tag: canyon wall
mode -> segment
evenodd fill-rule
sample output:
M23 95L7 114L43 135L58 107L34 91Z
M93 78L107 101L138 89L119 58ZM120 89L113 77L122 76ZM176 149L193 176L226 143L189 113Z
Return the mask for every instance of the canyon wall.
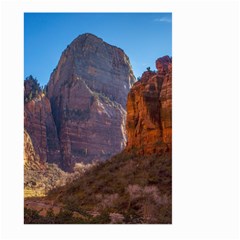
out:
M148 71L144 72L140 80L134 84L128 95L127 104L127 124L126 124L128 140L126 150L136 149L138 153L143 154L159 153L163 151L170 151L172 147L172 58L165 56L156 60L156 65L157 71Z

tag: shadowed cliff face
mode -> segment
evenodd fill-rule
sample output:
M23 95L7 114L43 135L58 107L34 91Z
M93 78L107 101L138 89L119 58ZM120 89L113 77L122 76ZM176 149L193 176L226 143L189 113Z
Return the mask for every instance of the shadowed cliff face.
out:
M126 112L125 109L126 101L129 90L135 80L128 57L125 54L122 50L106 43L101 39L91 34L84 34L75 39L62 54L57 67L52 74L48 86L48 97L51 103L52 112L58 135L62 160L62 168L70 172L76 162L81 162L88 163L97 160L104 160L121 151L126 146L125 125Z
M128 95L127 108L127 135L128 137L127 150L136 148L140 154L148 154L157 153L170 150L172 142L172 59L167 56L157 59L156 64L157 72L148 71L144 72L140 80L136 83L134 85Z
M40 162L54 162L61 166L61 158L59 142L58 138L55 124L52 116L52 112L50 103L48 99L44 94L40 92L36 97L24 104L24 127L28 133L31 139L34 148L36 153L40 158Z

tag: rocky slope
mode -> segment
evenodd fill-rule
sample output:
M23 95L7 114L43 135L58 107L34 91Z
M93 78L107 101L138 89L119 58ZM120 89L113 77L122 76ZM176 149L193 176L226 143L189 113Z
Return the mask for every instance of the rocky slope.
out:
M44 164L40 161L40 158L38 154L36 153L34 148L30 137L26 130L24 130L24 167L26 171L26 169L39 170L44 168Z
M43 203L52 202L52 206L61 206L62 213L53 215L51 212L44 217L40 217L34 210L35 208L29 205L25 206L28 210L25 209L25 223L58 223L65 224L78 223L97 224L114 223L137 224L144 223L167 224L171 224L171 206L172 202L171 197L171 160L170 153L166 152L159 155L146 155L140 156L135 154L133 151L129 152L124 151L107 161L101 163L92 169L80 178L71 183L56 189L51 190L46 198L37 200L35 203L43 206Z
M157 72L149 71L144 72L140 80L136 83L134 85L128 95L127 108L127 131L128 135L127 150L136 149L139 154L150 154L171 151L172 135L172 58L165 56L156 60L156 64Z
M91 34L83 34L73 41L62 54L57 67L53 72L49 81L47 91L47 95L50 100L54 121L55 122L60 145L62 168L70 172L76 162L81 162L88 163L97 160L105 160L111 156L119 152L124 148L126 143L125 130L125 122L126 114L125 107L128 92L135 80L128 57L122 50L106 43L101 39Z
M92 167L92 165L79 165L75 166L75 172L71 174L63 171L55 164L50 163L41 161L39 156L36 152L33 145L32 141L29 135L25 129L24 132L24 198L35 197L42 197L46 195L48 191L57 187L64 185L68 182L69 183L75 179L79 177L86 171Z

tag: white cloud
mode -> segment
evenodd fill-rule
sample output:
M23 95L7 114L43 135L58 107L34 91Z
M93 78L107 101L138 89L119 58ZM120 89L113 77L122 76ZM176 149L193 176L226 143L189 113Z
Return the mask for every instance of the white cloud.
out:
M160 18L158 18L154 19L154 22L162 22L171 23L172 22L171 19L164 17Z

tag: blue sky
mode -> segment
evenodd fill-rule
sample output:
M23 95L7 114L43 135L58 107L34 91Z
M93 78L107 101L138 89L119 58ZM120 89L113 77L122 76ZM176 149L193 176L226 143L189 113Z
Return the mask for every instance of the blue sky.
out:
M149 66L154 70L155 68L155 60L159 57L166 55L172 56L172 13L24 13L24 78L31 74L38 79L41 85L45 84L49 81L50 75L53 70L57 65L63 50L79 35L85 33L91 33L101 38L106 42L112 45L122 48L129 57L136 77L140 76Z

